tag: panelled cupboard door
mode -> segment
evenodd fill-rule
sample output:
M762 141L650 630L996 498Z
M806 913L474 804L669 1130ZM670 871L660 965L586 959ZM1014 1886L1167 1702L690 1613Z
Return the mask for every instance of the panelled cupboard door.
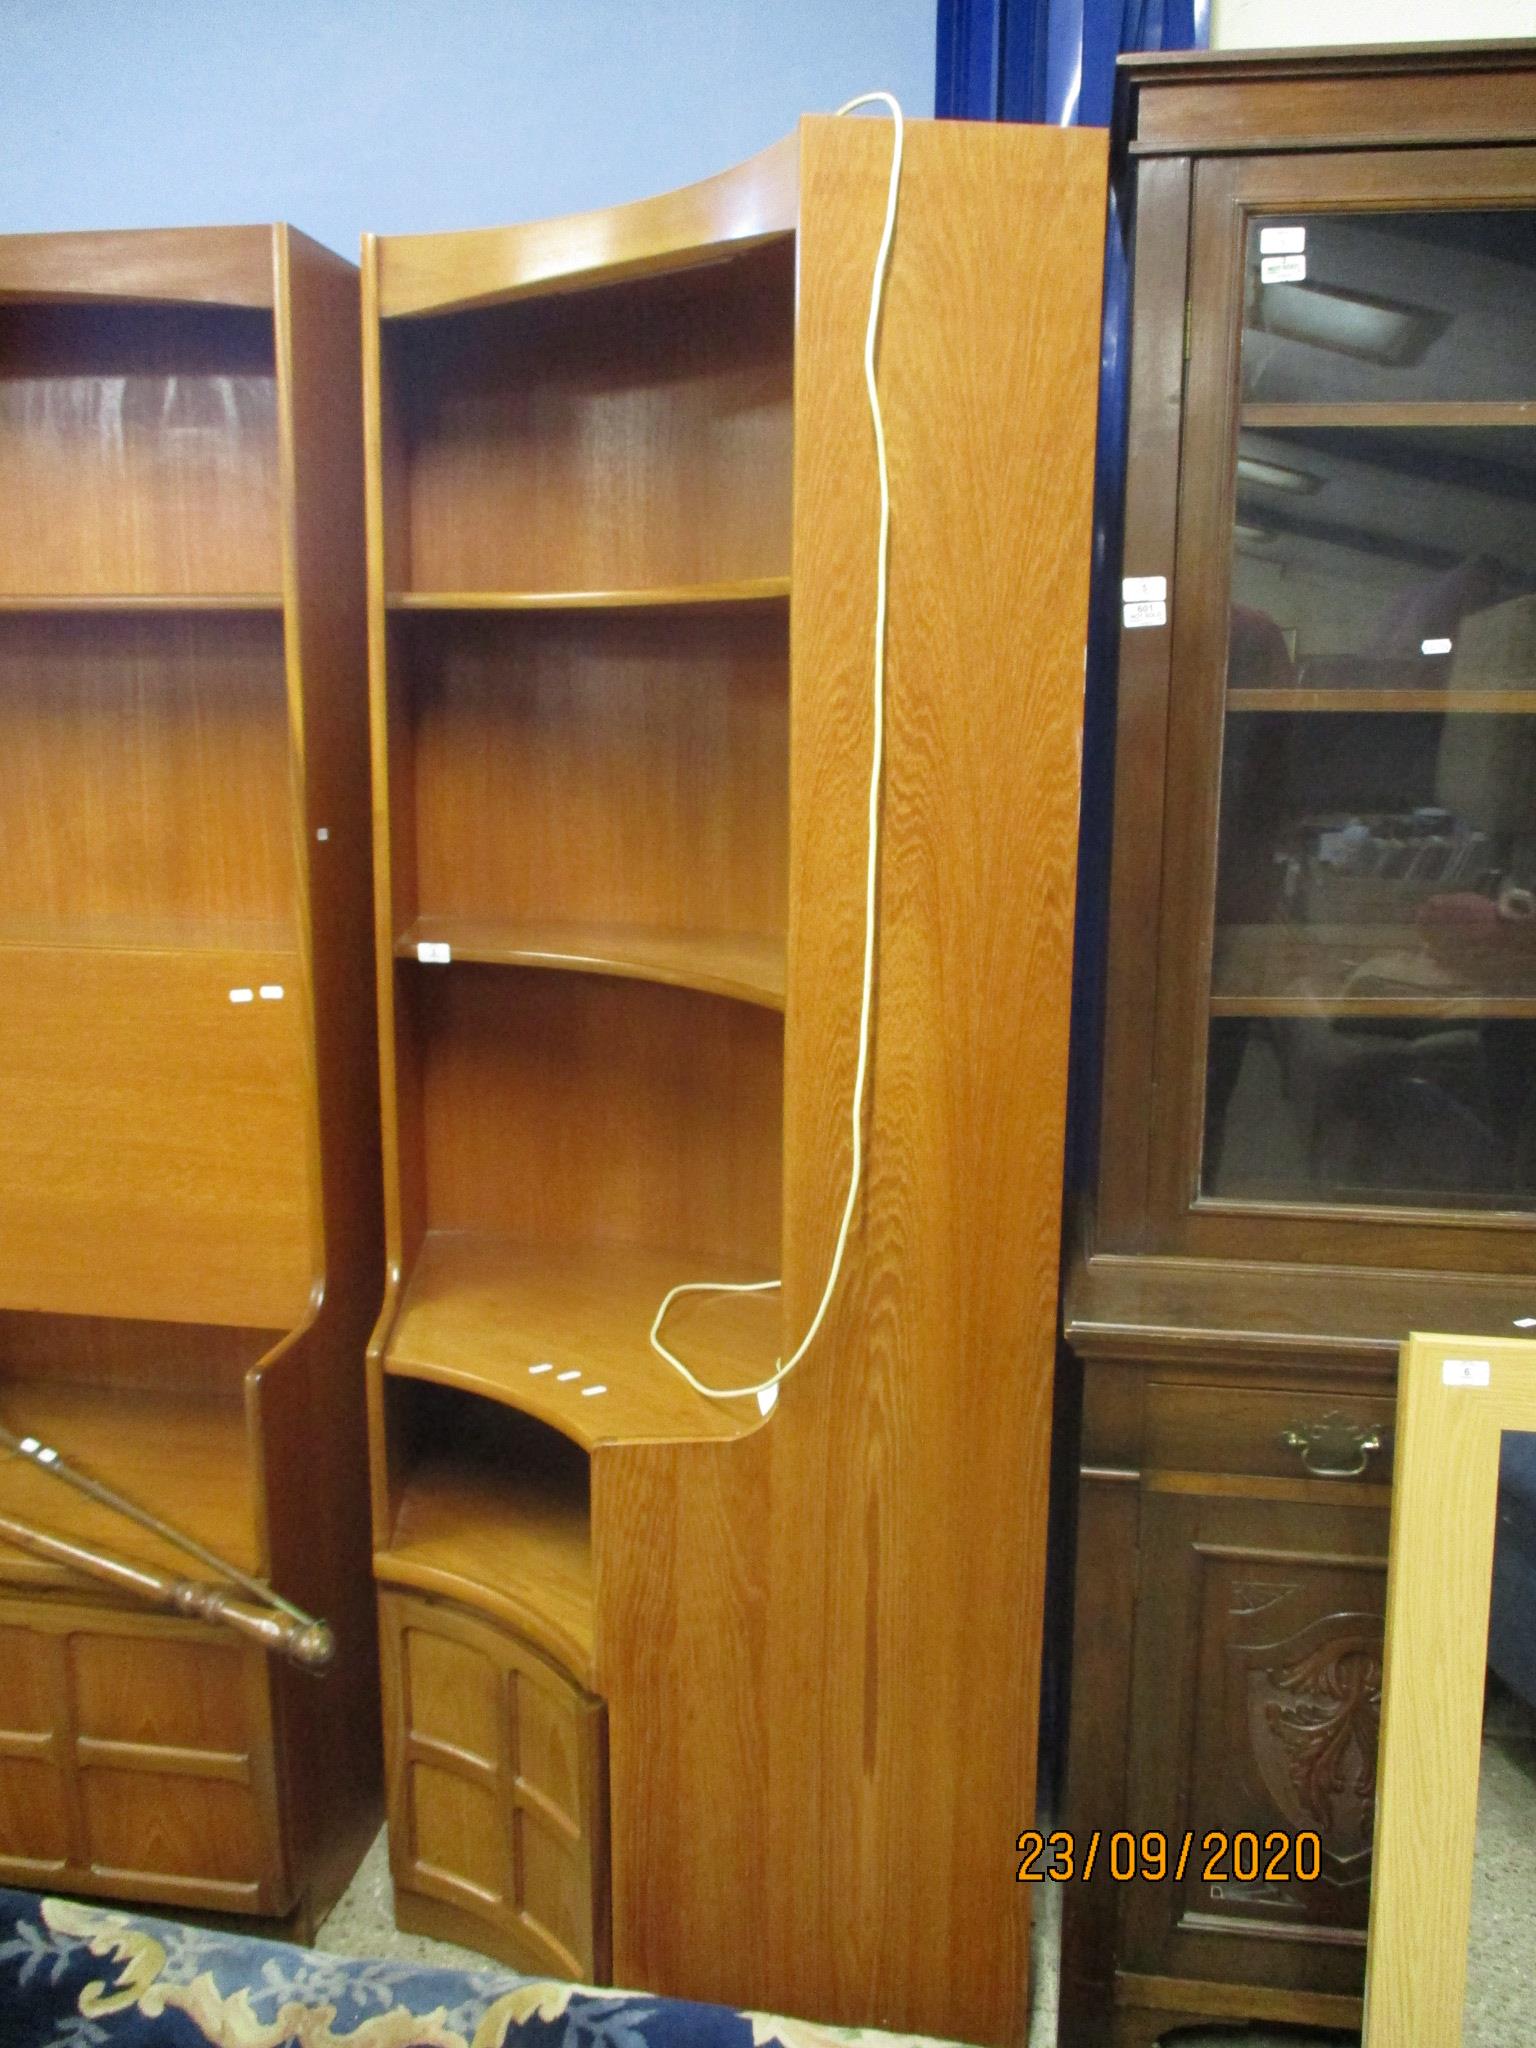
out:
M293 1901L278 1836L272 1712L266 1660L260 1652L167 1618L18 1601L0 1604L0 1877L7 1882L131 1899L147 1897L203 1911L281 1914Z
M603 1706L523 1640L447 1603L383 1592L380 1605L391 1810L389 1833L399 1924L448 1938L453 1927L433 1909L450 1908L461 1932L464 1912L481 1922L480 1945L519 1967L601 1982L608 1967L605 1750Z
M1162 906L1157 943L1151 1199L1160 1247L1181 1256L1307 1261L1325 1227L1335 1263L1497 1273L1524 1269L1536 1196L1536 577L1536 149L1513 147L1202 160L1193 167L1189 333L1173 590Z
M1150 1471L1143 1482L1139 1597L1132 1680L1129 1827L1167 1839L1169 1880L1124 1886L1122 1967L1147 1976L1291 1984L1334 1993L1354 1993L1362 1980L1380 1692L1387 1516L1373 1489L1338 1485L1340 1505L1284 1496L1275 1481ZM1320 1481L1295 1490L1316 1495Z

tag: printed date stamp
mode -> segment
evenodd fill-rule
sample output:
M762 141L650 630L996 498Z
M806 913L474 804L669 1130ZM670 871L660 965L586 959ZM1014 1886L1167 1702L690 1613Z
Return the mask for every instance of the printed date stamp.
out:
M1188 1873L1204 1883L1312 1883L1321 1875L1320 1836L1314 1832L1212 1830L1198 1836L1192 1830L1179 1834L1096 1830L1081 1839L1071 1831L1024 1830L1018 1835L1016 1847L1021 1858L1015 1877L1022 1883L1086 1881L1107 1874L1113 1882L1180 1883Z

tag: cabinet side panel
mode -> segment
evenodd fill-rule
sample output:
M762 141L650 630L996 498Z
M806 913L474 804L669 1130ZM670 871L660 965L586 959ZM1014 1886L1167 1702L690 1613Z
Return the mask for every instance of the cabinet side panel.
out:
M595 1501L601 1664L610 1705L617 1978L725 1995L771 2008L983 2042L1020 2039L1027 2017L1028 1901L1014 1882L1013 1839L1033 1809L1105 170L1102 135L913 123L879 354L894 501L879 967L867 1182L828 1324L762 1433L719 1454L740 1477L732 1541L689 1541L668 1567L677 1595L657 1614L651 1557L627 1556ZM860 360L892 138L883 123L805 123L796 396L790 983L786 1067L786 1337L793 1343L815 1312L844 1199L859 1004L877 498ZM757 1699L695 1681L723 1660L699 1635L723 1620L763 1683ZM646 1885L646 1869L690 1869L689 1842L729 1834L751 1876L694 1870L687 1884ZM641 1749L674 1743L749 1760L742 1770L661 1771ZM631 1666L648 1684L643 1726L623 1700ZM665 1668L641 1639L664 1624Z
M310 1175L316 1222L315 1269L323 1291L315 1325L264 1387L260 1408L268 1537L278 1584L287 1595L332 1622L338 1645L337 1663L319 1688L293 1669L274 1668L287 1757L297 1873L317 1913L342 1889L378 1822L381 1768L374 1602L369 1558L364 1373L366 1339L382 1293L381 1202L373 980L358 279L356 269L296 233L285 231L285 287L278 310L284 445L286 628L295 777L294 826L306 888L311 1043L316 1087Z

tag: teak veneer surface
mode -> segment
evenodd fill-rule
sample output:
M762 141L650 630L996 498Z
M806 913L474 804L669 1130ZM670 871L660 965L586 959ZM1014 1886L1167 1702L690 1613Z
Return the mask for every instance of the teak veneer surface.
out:
M0 1238L7 1252L1 1283L4 1307L288 1328L304 1318L313 1272L303 1015L292 954L144 952L46 946L5 948L7 999L0 1007ZM281 1001L254 998L262 985L285 989ZM252 990L251 1002L231 1004L233 987Z
M647 980L724 995L782 1010L785 999L785 948L783 940L743 933L649 930L637 926L471 920L457 917L423 916L396 942L399 956L413 959L422 944L450 946L453 959L550 968Z
M592 1245L566 1249L467 1235L434 1234L426 1240L396 1321L388 1355L389 1370L434 1379L505 1402L545 1422L588 1450L604 1443L688 1441L737 1437L760 1420L754 1403L706 1401L651 1352L646 1336L661 1298L671 1286L687 1279L760 1281L774 1276L763 1268L646 1247ZM757 1379L771 1366L780 1313L777 1294L682 1302L668 1328L699 1364L698 1376L724 1386Z

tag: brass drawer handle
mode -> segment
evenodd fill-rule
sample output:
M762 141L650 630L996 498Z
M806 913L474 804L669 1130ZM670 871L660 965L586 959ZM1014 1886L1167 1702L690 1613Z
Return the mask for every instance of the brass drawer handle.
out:
M1334 1412L1322 1418L1284 1431L1280 1439L1284 1445L1297 1451L1307 1472L1318 1478L1345 1479L1357 1477L1365 1471L1371 1455L1382 1449L1384 1440L1380 1427L1367 1426Z

